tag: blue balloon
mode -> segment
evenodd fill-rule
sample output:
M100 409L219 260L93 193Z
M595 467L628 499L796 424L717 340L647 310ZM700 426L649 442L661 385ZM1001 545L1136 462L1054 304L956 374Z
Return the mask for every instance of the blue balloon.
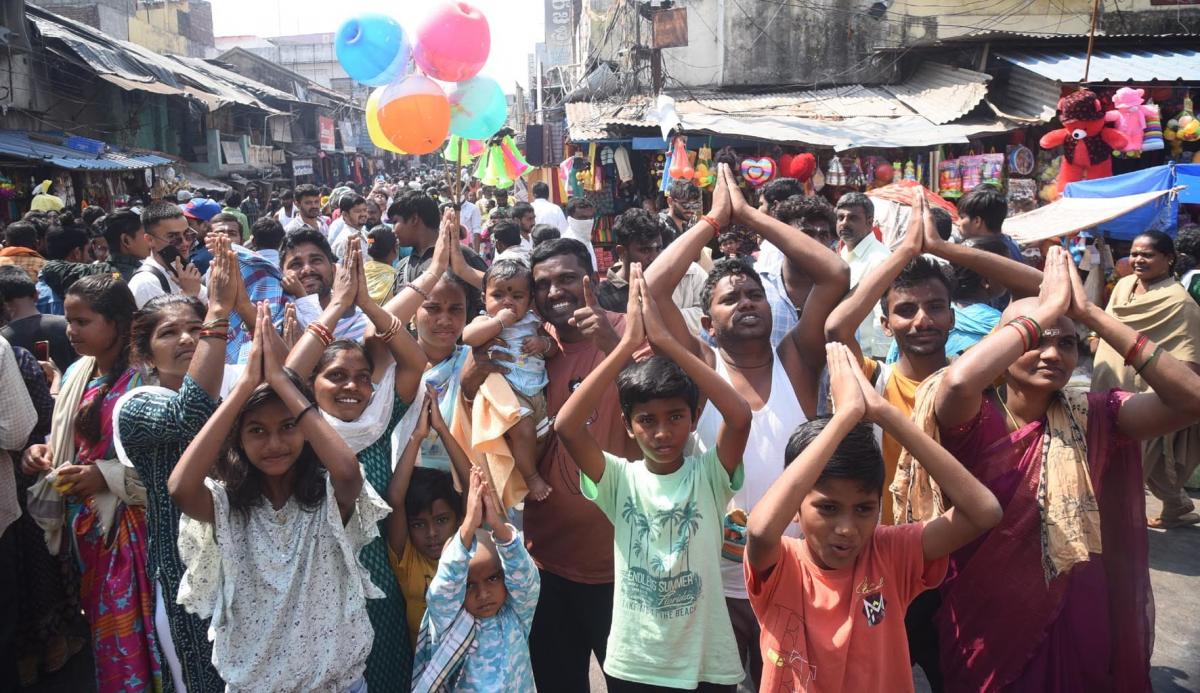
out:
M350 77L361 83L371 86L383 86L392 82L406 70L411 58L411 47L400 24L390 17L375 13L365 13L346 20L338 30L335 37L335 52L340 63Z
M477 76L453 85L447 94L451 107L450 133L468 139L486 139L495 134L507 121L507 99L501 87L494 79L484 76Z

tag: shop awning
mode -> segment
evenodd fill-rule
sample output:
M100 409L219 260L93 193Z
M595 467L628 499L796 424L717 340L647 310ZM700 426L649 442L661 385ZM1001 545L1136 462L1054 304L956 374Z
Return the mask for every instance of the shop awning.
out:
M39 134L37 138L31 137L29 131L9 130L0 130L0 157L16 158L70 170L89 171L112 171L137 170L173 164L173 160L157 155L110 151L94 154L66 146L65 137Z
M1129 82L1140 83L1155 82L1200 81L1200 51L1184 48L1141 48L1134 50L1100 49L1093 51L1088 76L1088 83L1111 82ZM1085 50L1048 50L1032 49L1020 51L1007 51L997 54L998 58L1050 80L1066 84L1083 81L1087 55Z
M791 144L830 147L840 151L860 147L897 148L968 142L968 136L1007 131L1017 125L997 117L967 117L986 97L990 75L932 62L924 62L909 79L899 84L874 86L853 84L830 88L782 93L753 94L696 90L669 90L683 132L712 134ZM622 132L659 128L654 102L647 97L636 97L618 102L578 102L565 104L570 139L576 142L620 138Z
M1005 219L1002 231L1018 243L1026 245L1054 238L1070 236L1082 230L1100 226L1182 189L1178 187L1120 196L1098 198L1090 197L1064 197L1048 205ZM1145 227L1140 227L1133 235Z

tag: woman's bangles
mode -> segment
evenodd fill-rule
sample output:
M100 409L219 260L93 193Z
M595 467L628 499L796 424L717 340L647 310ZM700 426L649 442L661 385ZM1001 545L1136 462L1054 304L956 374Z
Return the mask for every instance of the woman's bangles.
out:
M1043 335L1043 330L1039 323L1033 318L1029 316L1019 316L1006 324L1006 327L1013 327L1021 336L1023 347L1023 352L1027 352L1035 348L1040 342Z
M1150 339L1146 335L1139 333L1134 343L1126 354L1124 362L1126 366L1133 366L1134 362L1146 349L1150 343ZM1162 351L1162 346L1156 344L1155 348L1148 358L1143 361L1140 366L1135 367L1135 373L1139 375L1157 359Z
M229 337L229 320L225 318L222 318L202 323L199 333L199 339L218 339L228 341Z
M324 347L328 347L334 340L332 332L323 324L314 321L307 326L306 332L310 333L320 341Z

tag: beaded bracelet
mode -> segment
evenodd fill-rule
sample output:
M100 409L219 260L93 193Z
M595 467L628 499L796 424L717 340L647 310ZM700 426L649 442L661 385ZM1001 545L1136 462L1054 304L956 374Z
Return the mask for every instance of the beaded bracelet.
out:
M322 342L323 346L327 347L333 342L333 337L329 330L324 325L317 322L313 322L308 325L306 331L311 333Z

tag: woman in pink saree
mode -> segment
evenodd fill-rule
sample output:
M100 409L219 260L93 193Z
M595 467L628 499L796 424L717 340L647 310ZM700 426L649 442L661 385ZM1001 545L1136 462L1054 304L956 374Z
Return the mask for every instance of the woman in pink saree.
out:
M1001 524L952 556L938 617L946 691L1148 691L1153 626L1139 441L1181 429L1200 420L1200 377L1158 346L1089 302L1067 253L1056 246L1049 254L1040 297L1012 303L1001 320L1001 327L951 365L930 388L942 444L996 495L1006 510ZM1094 331L1136 367L1154 390L1139 395L1115 390L1090 393L1064 389L1078 360L1077 323ZM1008 389L1004 397L990 386L1003 375Z

